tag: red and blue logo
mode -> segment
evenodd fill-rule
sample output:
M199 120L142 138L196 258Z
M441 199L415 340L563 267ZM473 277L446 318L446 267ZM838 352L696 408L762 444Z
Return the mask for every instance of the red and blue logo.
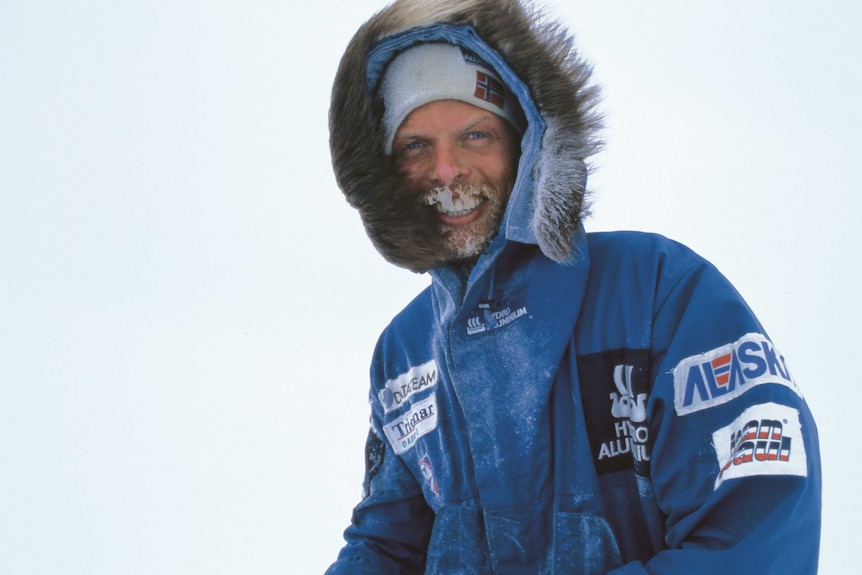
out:
M439 487L436 481L431 463L429 458L427 455L419 460L419 465L423 476L428 484L430 489L435 495L439 495Z
M489 102L503 110L505 103L505 89L503 84L491 75L481 71L476 71L477 76L476 85L474 96L481 99Z
M715 490L726 480L759 475L786 475L807 476L807 457L798 410L790 407L774 403L755 405L745 410L735 421L713 433L712 442L715 449L719 470L714 483Z

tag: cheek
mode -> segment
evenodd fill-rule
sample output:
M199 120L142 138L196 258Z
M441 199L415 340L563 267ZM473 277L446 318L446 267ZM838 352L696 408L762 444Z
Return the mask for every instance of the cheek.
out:
M421 166L414 162L408 163L400 162L396 162L395 166L398 173L403 179L406 185L411 188L418 186L422 181L423 170L422 170Z
M510 138L504 138L500 146L496 151L493 158L494 171L495 177L503 181L514 181L517 171L520 155L520 143L518 139Z
M495 185L507 192L514 184L516 178L518 158L516 155L511 157L507 157L501 160L495 165L494 169L491 173L494 180Z

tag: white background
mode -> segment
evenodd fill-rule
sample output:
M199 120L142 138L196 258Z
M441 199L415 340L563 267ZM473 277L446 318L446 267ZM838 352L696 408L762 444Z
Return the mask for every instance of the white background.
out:
M352 506L359 500L367 419L366 390L369 358L378 333L428 279L390 266L378 256L333 182L326 145L329 89L340 54L358 25L383 5L381 1L0 0L0 574L22 575L320 573L335 558ZM821 574L846 573L856 569L862 503L855 466L859 401L859 230L862 135L861 4L840 1L622 2L556 0L548 8L571 26L603 89L607 147L596 160L594 215L588 229L642 229L678 238L716 263L741 290L785 355L819 422L825 480Z

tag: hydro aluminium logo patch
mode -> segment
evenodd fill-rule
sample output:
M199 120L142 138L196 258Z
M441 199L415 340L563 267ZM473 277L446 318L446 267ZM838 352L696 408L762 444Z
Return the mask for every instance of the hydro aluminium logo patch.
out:
M615 438L602 442L599 449L597 458L599 463L621 457L630 458L635 472L641 476L648 476L651 457L651 446L646 414L648 400L647 385L643 381L646 375L642 370L632 365L615 365L613 372L613 380L617 391L610 393L611 407L611 414L614 419Z
M713 433L712 440L718 462L719 471L713 488L717 490L723 482L730 479L759 475L782 475L807 476L807 458L798 410L790 407L774 403L751 406L729 425Z
M629 469L641 477L649 477L652 445L647 414L650 390L650 351L642 349L617 349L578 357L578 375L590 445L597 474L603 475Z
M467 321L466 330L466 335L475 335L491 331L505 327L517 320L528 315L527 307L521 303L514 303L510 305L498 302L480 302L474 315L470 316Z
M701 354L682 359L673 371L675 394L674 404L677 414L682 416L728 402L756 386L768 383L783 385L800 394L787 368L784 358L764 335L750 332L734 342Z
M387 414L401 407L413 394L436 386L438 375L438 368L436 361L432 360L421 365L412 367L406 372L386 382L384 387L378 394L379 401Z
M438 417L436 393L432 393L429 397L414 403L407 412L398 415L395 419L385 423L383 429L395 453L401 455L414 447L418 439L436 429Z

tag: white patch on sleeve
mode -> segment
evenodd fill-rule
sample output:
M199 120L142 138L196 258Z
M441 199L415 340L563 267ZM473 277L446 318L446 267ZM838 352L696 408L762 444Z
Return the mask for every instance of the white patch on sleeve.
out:
M688 357L680 361L673 371L675 394L674 404L676 413L681 416L726 403L759 385L766 384L782 385L801 395L788 369L784 358L767 337L757 333L749 333L737 340L701 354Z
M807 459L798 411L790 407L774 403L766 403L750 407L729 425L718 430L712 434L712 442L716 452L719 469L714 486L716 491L725 480L761 475L782 475L807 476Z

